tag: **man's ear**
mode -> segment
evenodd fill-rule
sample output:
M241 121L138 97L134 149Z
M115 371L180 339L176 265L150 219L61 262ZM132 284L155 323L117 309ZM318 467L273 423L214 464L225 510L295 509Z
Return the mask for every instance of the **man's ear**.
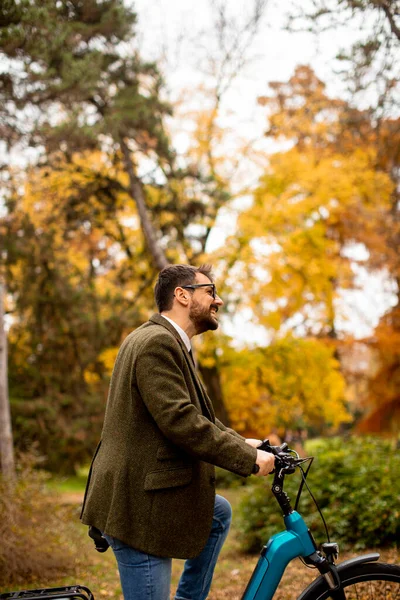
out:
M175 287L175 294L174 292L175 297L180 304L186 307L189 301L189 293L181 287L177 287L176 289Z

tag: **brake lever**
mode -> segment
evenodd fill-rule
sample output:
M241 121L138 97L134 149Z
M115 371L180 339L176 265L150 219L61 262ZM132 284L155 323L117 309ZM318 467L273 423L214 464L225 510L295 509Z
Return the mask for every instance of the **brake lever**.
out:
M295 473L297 467L306 462L310 460L310 457L302 458L298 458L290 457L290 460L287 460L287 455L284 457L280 456L276 457L281 460L282 464L280 472L286 474L291 474Z

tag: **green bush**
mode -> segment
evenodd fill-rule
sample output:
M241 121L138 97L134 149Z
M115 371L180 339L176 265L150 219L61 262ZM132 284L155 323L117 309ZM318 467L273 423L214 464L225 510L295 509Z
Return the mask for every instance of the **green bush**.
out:
M57 393L39 398L30 398L10 396L13 427L13 439L16 450L21 453L29 452L33 444L41 456L41 467L58 475L75 475L79 466L90 461L101 434L101 429L104 416L104 403L106 395L100 386L95 393L82 393L78 396Z
M243 477L234 473L228 471L219 467L215 467L216 481L216 486L220 489L237 488L248 484L252 480L248 477Z
M321 439L308 442L306 452L316 457L307 480L327 522L331 540L339 542L345 548L351 545L357 549L393 544L400 539L400 453L393 443L381 439L352 437L345 439L341 438ZM280 509L270 491L271 479L253 479L254 483L246 489L239 511L239 526L242 549L249 552L258 551L271 535L284 528ZM327 541L321 518L305 487L299 508L318 544ZM285 488L294 503L300 481L300 472L286 478Z

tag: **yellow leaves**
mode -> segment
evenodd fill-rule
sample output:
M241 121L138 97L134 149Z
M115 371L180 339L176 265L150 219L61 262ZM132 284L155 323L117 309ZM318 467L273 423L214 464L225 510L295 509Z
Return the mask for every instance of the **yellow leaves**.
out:
M356 242L379 245L382 215L389 209L393 185L388 176L376 170L376 154L371 148L358 148L345 155L326 150L322 153L312 148L300 150L295 148L272 156L268 170L255 193L253 206L240 215L238 237L247 244L242 245L240 257L249 269L242 274L245 279L250 271L254 279L246 299L248 306L254 307L261 323L278 330L284 322L301 310L306 320L311 313L308 307L313 306L316 320L332 321L337 289L349 287L354 275L342 250L346 243ZM235 248L235 240L230 240L229 245ZM261 271L265 275L256 277Z
M276 310L274 311L269 311L267 315L263 320L265 324L266 324L273 329L277 331L279 330L282 324L282 315L280 311Z
M93 371L86 369L84 372L84 379L85 381L89 386L97 383L101 380L98 374L93 372Z
M140 226L134 202L128 195L124 187L127 183L127 176L122 170L117 157L113 163L108 156L101 152L87 152L80 154L75 154L68 163L62 159L50 169L32 170L25 186L25 192L19 204L20 212L33 225L35 236L42 245L52 249L46 258L49 268L53 267L54 261L63 263L72 284L78 286L82 280L92 279L92 285L100 294L105 286L109 289L114 277L110 277L108 282L100 279L111 272L122 268L124 261L143 251L143 235L139 234Z
M111 200L106 189L108 185L111 192L115 194L115 201L121 215L126 215L125 204L130 205L130 209L126 216L135 213L132 202L128 202L128 195L122 190L127 184L127 176L118 165L111 164L110 159L102 152L88 152L74 154L69 162L62 160L52 168L44 168L38 171L32 170L26 186L23 205L23 210L28 213L36 226L44 226L54 223L55 219L61 219L60 226L64 220L66 210L70 221L77 217L82 223L86 216L90 222L94 212L106 216L108 207L101 202L101 198Z
M213 109L200 111L193 115L195 118L195 128L193 137L196 142L196 147L194 153L197 158L209 155L211 144L221 140L222 131L216 125L217 112L216 109L212 108Z
M255 431L261 436L274 428L298 428L311 427L329 429L334 429L351 418L346 409L344 395L344 380L340 372L338 363L333 357L333 350L322 342L312 339L302 340L289 337L271 344L268 348L260 348L252 351L246 350L236 353L232 350L228 351L226 365L222 372L223 387L227 405L233 425L241 431Z
M365 205L373 204L375 210L388 207L393 186L388 176L375 170L375 155L369 150L355 150L352 154L344 156L333 154L321 157L318 153L312 150L301 152L295 148L285 153L276 154L271 158L269 172L262 178L260 186L256 192L254 205L251 210L253 214L253 222L257 219L264 224L269 233L284 235L296 227L312 227L315 222L337 220L344 208L355 205L360 209Z
M202 358L201 362L203 367L208 368L213 368L216 364L216 359L212 356L210 354L210 356L203 358Z
M115 347L113 348L109 348L105 350L99 355L98 359L104 366L107 375L111 376L112 372L118 352L119 348Z

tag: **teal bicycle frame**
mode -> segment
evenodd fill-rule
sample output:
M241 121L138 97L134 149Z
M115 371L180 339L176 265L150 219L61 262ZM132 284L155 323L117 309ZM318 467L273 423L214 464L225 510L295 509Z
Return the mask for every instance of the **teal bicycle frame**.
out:
M280 581L287 565L293 559L297 557L307 557L313 555L316 550L315 544L304 520L298 512L294 511L283 518L286 526L286 530L272 536L267 545L263 548L260 558L246 589L243 596L243 600L271 600Z

